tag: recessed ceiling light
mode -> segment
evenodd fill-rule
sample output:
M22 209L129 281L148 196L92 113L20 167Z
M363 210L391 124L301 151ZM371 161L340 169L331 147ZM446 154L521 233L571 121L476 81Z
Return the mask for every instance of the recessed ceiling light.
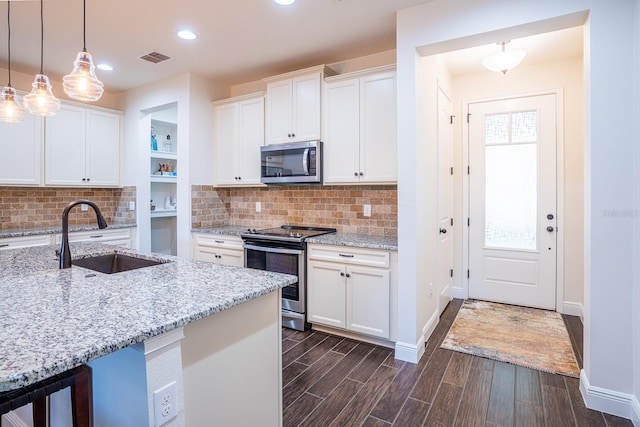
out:
M196 34L194 32L187 30L182 30L177 33L180 38L187 40L193 40L197 38Z
M97 64L96 67L101 70L106 71L113 71L114 68L111 65L102 63L103 64Z
M274 0L275 2L276 3L280 5L289 5L293 4L296 0Z

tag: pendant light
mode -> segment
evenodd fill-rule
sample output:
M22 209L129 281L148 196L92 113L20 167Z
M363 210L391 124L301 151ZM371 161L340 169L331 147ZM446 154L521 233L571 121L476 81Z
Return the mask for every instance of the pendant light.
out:
M30 93L24 96L24 103L27 110L34 115L47 116L54 116L60 108L60 101L53 95L48 77L43 72L43 45L44 41L43 8L43 0L40 0L41 39L40 73L35 75L34 81L32 84L32 89Z
M523 50L511 50L507 51L505 47L508 41L507 40L497 44L501 45L501 51L491 55L483 60L482 64L489 70L505 74L510 70L516 67L524 58L527 53Z
M63 78L63 87L66 94L71 98L82 101L97 101L103 95L103 83L96 77L94 64L91 56L86 50L86 0L83 0L83 49L77 55L72 72Z
M11 85L11 38L10 15L10 1L7 2L8 40L8 85L1 90L0 97L0 121L18 123L22 121L24 117L24 110L20 104L15 90Z

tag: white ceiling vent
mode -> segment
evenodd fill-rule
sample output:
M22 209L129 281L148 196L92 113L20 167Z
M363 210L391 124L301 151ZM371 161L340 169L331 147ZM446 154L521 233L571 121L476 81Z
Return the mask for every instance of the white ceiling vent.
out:
M156 64L170 59L171 58L167 56L158 52L154 51L146 54L140 57L140 59Z

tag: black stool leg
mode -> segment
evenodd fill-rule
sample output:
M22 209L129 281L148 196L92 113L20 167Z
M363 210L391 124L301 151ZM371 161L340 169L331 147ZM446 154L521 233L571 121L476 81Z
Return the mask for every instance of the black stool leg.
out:
M91 367L84 365L74 369L73 373L74 383L71 387L71 395L72 407L73 427L90 427L93 425L92 421L92 386Z
M46 427L47 420L46 413L46 396L41 398L33 401L32 404L33 423L34 427Z

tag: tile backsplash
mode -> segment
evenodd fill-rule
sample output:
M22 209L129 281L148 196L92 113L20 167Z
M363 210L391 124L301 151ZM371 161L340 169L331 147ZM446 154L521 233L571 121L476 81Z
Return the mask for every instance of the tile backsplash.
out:
M192 225L193 229L226 226L242 226L254 228L261 228L290 224L335 227L339 232L397 236L397 185L377 186L324 186L304 185L274 186L250 188L219 188L203 185L194 185L192 189ZM371 217L364 217L363 212L363 204L371 204L372 212ZM261 203L261 212L256 212L256 201Z
M89 199L97 204L108 223L129 224L136 224L136 211L129 211L129 201L136 201L136 186L130 186L116 189L92 188L35 188L13 187L0 187L0 231L22 230L37 228L50 228L61 227L61 218L64 208L71 202L78 199ZM75 206L69 218L70 226L96 223L96 217L94 212L90 207L88 211L81 211L80 206Z

